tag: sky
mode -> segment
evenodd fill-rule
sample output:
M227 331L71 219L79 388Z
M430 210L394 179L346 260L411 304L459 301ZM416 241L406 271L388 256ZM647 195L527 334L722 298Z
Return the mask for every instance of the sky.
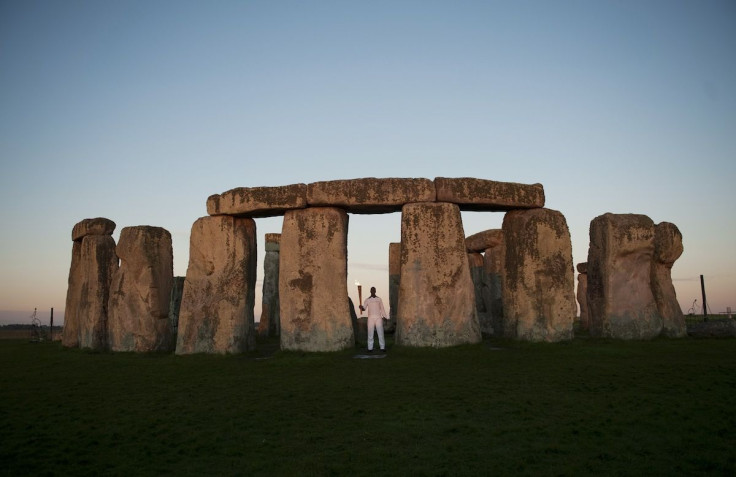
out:
M36 307L45 320L53 307L56 324L63 316L72 246L71 229L81 219L104 216L116 222L115 240L126 225L162 226L172 233L175 276L186 275L191 224L206 213L206 197L237 187L271 186L366 177L469 177L544 185L547 207L564 213L571 233L574 263L587 261L589 221L603 213L636 213L676 224L683 234L684 252L671 271L682 310L701 305L700 276L704 274L709 308L714 314L736 306L736 4L732 1L563 0L515 1L168 1L73 1L1 0L0 13L0 321L25 322ZM388 243L400 241L400 213L349 216L348 292L357 301L356 280L388 297ZM259 276L255 315L259 319L265 233L280 233L282 219L257 219ZM465 235L501 226L503 213L462 213Z

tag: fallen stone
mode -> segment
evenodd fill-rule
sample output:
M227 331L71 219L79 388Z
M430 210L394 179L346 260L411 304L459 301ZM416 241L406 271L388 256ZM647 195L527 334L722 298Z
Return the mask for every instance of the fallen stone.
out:
M457 204L461 210L472 211L505 211L517 209L538 208L543 207L545 202L544 190L542 184L532 184L532 185L494 181L474 178L445 178L439 177L434 179L437 202L447 202Z
M361 178L363 179L340 180L317 182L309 184L307 192L307 201L310 206L319 206L340 207L352 213L383 213L399 211L404 204L418 202L430 202L435 200L435 194L434 183L428 179L386 178Z
M654 225L651 219L643 215L606 213L592 220L590 226L590 245L588 255L588 301L591 336L622 339L651 339L661 334L663 322L657 307L651 287L651 264L654 252Z
M655 226L654 247L654 255L651 268L652 290L658 311L662 318L662 335L669 337L683 337L687 335L687 329L684 315L677 299L671 276L671 270L675 261L683 254L682 234L673 223L663 222Z
M281 238L279 281L280 314L281 322L281 349L305 351L335 351L354 347L354 337L348 305L347 282L347 244L348 216L344 210L336 208L311 207L306 209L286 211Z
M112 276L118 268L118 258L115 252L115 240L109 235L86 235L82 240L82 244L80 256L81 267L81 275L80 286L81 294L77 314L79 326L79 347L96 350L107 350L107 331L109 294Z
M573 338L573 322L576 312L571 240L566 220L560 212L547 209L509 211L504 217L503 226L506 250L504 282L503 286L504 336L521 340L554 342Z
M421 347L442 347L479 342L481 338L460 213L457 205L445 203L418 203L405 205L402 210L401 243L401 276L397 319L396 342L401 345Z
M229 215L247 217L265 217L282 215L288 210L303 208L307 206L306 195L308 187L304 184L293 184L284 186L268 187L236 188L217 195L210 196L207 201L207 211L209 215Z
M198 218L193 225L190 237L190 250L189 261L179 317L176 354L204 353L241 353L255 349L254 309L256 273L256 225L253 219L224 216Z
M499 229L492 229L484 231L466 237L465 244L468 252L475 253L482 253L487 249L499 246L503 243L503 231Z
M99 217L95 218L85 219L76 224L73 228L72 233L72 241L78 241L88 235L112 235L116 226L115 222L106 218Z
M161 227L143 226L123 227L116 249L116 253L120 260L120 265L112 277L108 309L108 346L113 351L142 352L171 351L173 346L171 324L169 320L169 308L173 283L173 256L171 233Z

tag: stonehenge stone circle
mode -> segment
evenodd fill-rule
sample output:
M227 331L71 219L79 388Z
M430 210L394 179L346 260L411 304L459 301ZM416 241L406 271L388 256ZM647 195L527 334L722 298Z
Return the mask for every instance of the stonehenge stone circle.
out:
M289 211L285 213L281 237L279 277L279 291L281 328L280 341L282 350L317 351L335 351L353 347L355 342L348 303L347 284L347 247L348 215L343 209L328 207L316 207Z
M651 271L654 252L654 240L655 228L651 219L647 216L635 214L615 214L607 213L593 219L590 224L590 243L588 255L588 303L590 318L590 336L625 339L649 339L658 336L662 330L663 321L656 304L651 285Z
M280 249L280 242L281 234L270 233L265 235L265 247L266 253L264 259L264 276L262 290L262 311L259 324L258 331L259 336L279 336L280 332L279 277Z
M577 300L579 304L580 316L580 327L584 330L589 330L590 324L588 307L587 288L587 262L577 264L578 277Z
M510 211L505 215L502 228L504 233L506 253L503 293L504 320L503 331L506 337L526 340L551 342L571 339L573 335L573 321L576 309L574 294L574 277L570 234L564 216L558 211L539 208L535 209Z
M210 216L200 218L193 224L190 239L190 256L180 310L176 354L209 353L241 353L255 348L254 310L256 271L256 226L253 219L228 216Z
M683 337L687 335L685 319L677 299L671 276L671 270L675 261L683 254L682 234L674 224L667 222L662 222L655 226L654 247L654 256L651 270L652 290L659 313L663 321L662 335L669 337Z
M170 351L172 347L172 333L169 318L169 309L173 279L173 254L171 234L161 227L143 226L135 226L122 228L116 251L121 264L113 275L110 290L108 313L108 346L113 351L134 351L139 352Z
M80 259L81 264L80 271L80 287L81 295L76 313L79 329L79 347L97 350L107 350L107 340L108 304L111 279L118 267L118 258L115 252L115 242L111 235L86 235L82 240Z
M406 204L402 210L401 235L401 276L397 319L396 344L420 347L440 347L479 342L481 338L459 207L455 204L431 202Z

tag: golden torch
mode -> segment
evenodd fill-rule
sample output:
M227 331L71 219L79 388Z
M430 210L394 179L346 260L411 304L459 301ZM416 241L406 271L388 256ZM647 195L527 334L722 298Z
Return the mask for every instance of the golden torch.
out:
M357 286L359 298L359 309L361 312L360 316L362 316L362 288L361 284L357 281L355 281L355 285Z

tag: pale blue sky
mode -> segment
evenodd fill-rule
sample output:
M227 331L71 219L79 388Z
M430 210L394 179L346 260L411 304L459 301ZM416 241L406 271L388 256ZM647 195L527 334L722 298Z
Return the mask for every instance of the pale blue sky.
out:
M63 312L71 250L70 228L82 218L107 216L121 227L146 224L164 227L173 233L176 275L186 275L190 225L206 212L206 197L233 188L364 177L473 177L545 185L547 206L565 213L572 234L574 262L586 261L589 220L606 212L647 214L656 222L674 222L684 234L685 253L672 270L679 299L685 310L700 296L698 275L705 274L710 306L715 313L736 306L736 214L736 4L732 1L338 1L0 1L0 222L0 310ZM348 283L375 284L386 297L388 242L400 240L400 214L350 217ZM500 226L502 214L464 213L466 234ZM260 274L264 232L280 232L281 219L258 219Z

